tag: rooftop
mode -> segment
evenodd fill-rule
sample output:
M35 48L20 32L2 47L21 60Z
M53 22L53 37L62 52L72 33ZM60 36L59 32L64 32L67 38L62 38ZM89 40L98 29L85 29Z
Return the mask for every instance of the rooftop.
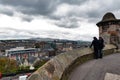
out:
M101 21L96 24L98 26L102 23L110 22L111 21L112 22L116 22L120 21L120 19L116 19L115 15L113 13L109 12L107 13L103 16L103 17Z
M113 13L109 12L107 13L103 16L102 21L106 21L113 20L117 20Z

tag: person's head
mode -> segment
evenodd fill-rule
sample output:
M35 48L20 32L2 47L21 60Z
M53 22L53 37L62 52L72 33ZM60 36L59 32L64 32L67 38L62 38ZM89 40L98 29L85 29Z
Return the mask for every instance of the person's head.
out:
M95 37L92 38L95 40L97 40L97 38Z
M104 38L100 37L99 36L99 40L102 40Z

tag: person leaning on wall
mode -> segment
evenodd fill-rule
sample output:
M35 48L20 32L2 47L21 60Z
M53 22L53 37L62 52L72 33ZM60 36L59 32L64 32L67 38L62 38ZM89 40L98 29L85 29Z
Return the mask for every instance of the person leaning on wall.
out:
M90 46L90 49L93 45L94 53L94 58L97 59L99 58L98 54L99 46L99 40L95 37L93 37L93 40Z

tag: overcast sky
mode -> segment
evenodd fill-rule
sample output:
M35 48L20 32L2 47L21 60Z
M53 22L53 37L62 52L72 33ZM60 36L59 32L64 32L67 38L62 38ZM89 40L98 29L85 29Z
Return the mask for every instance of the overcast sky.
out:
M43 38L57 38L61 39L80 40L91 41L93 36L97 36L98 38L98 28L96 25L97 22L101 21L102 18L105 13L110 12L114 13L116 17L116 18L120 18L120 0L0 0L0 39L20 39L25 38L23 39L30 38L40 37Z

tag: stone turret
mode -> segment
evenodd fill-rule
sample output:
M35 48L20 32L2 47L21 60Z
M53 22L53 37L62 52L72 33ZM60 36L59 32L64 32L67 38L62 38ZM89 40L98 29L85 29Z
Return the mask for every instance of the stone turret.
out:
M113 44L117 46L119 49L120 47L120 19L116 19L116 18L113 13L109 12L107 13L103 16L103 17L101 21L96 24L99 28L99 36L103 37L103 39L104 39L106 44Z

